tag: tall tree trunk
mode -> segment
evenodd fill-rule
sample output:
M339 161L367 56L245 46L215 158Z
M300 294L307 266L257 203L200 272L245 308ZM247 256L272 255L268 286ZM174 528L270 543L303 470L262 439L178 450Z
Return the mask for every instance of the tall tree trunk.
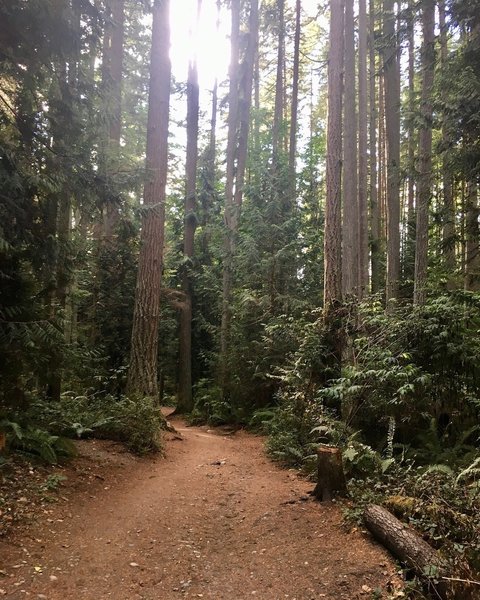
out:
M407 280L412 280L414 272L415 236L415 193L416 171L415 162L416 146L415 107L415 37L414 33L415 19L413 0L409 0L409 4L407 16L408 60L408 106L409 116L407 124L408 148L408 157L407 162L408 166L407 185L407 220L406 243L404 261L404 275Z
M210 233L208 225L212 208L215 202L216 196L216 136L218 101L218 81L215 80L212 93L210 124L209 140L205 155L205 160L203 181L204 189L200 195L201 205L202 206L201 215L202 235L200 241L200 246L202 250L204 264L210 264Z
M271 170L272 188L272 196L271 201L278 208L272 212L271 225L281 227L290 209L290 201L288 190L284 190L282 178L283 155L286 138L284 128L285 89L284 80L285 56L285 0L276 0L277 10L277 60L274 109L272 132L272 166ZM275 314L277 294L285 292L284 285L285 281L288 277L285 272L285 261L277 260L277 241L272 237L270 245L270 264L268 277L268 291L270 299L270 313Z
M368 141L368 134L367 130L368 118L367 89L367 23L366 0L359 0L359 24L358 28L359 34L358 83L358 217L358 294L361 299L368 292L369 276L368 267L369 253L368 246L369 242L368 229L368 155L367 151Z
M381 287L380 258L380 216L377 168L377 121L376 88L375 34L375 0L370 0L369 5L369 111L370 115L369 130L370 154L370 223L371 239L370 243L371 265L371 289L372 293L377 293Z
M476 182L467 182L467 188L465 213L465 233L466 245L465 266L464 289L472 291L480 291L480 235L479 224L480 208L478 202L478 188Z
M328 74L328 101L326 187L325 226L324 257L324 306L326 317L342 299L342 268L341 245L341 188L342 166L342 115L343 91L344 37L344 0L331 0L329 43Z
M278 161L278 156L279 150L283 145L282 131L283 127L284 105L284 71L285 35L284 0L277 0L278 22L277 66L275 90L275 101L272 132L272 146L274 166Z
M298 98L299 76L300 54L301 11L301 0L296 0L295 19L294 51L293 62L292 95L291 104L290 131L289 154L289 176L291 188L290 192L291 198L291 203L295 202L296 186L296 172L295 168L297 144L298 110Z
M423 35L422 58L423 75L422 80L421 115L422 120L419 137L419 171L416 231L415 272L414 283L414 305L424 304L426 297L426 293L428 258L428 214L431 195L432 167L432 93L434 79L435 59L435 0L424 0L422 8L422 23Z
M64 323L64 330L65 340L67 344L76 344L77 340L77 327L78 301L76 297L77 281L77 270L74 266L74 260L71 256L72 264L72 268L65 270L69 271L63 304L65 312ZM72 30L75 41L75 50L69 68L68 80L74 97L79 97L78 89L82 57L81 56L81 45L82 33L81 29L82 13L82 7L81 0L72 0L71 4L72 10ZM68 242L70 242L72 235L72 218L74 213L74 209L72 205L73 194L68 196L68 202L63 219L66 223L65 232L67 230ZM77 232L83 232L79 225L78 218L76 226ZM82 244L84 243L85 236L81 234Z
M232 280L233 274L232 270L241 211L246 163L249 124L255 55L258 37L258 0L252 0L250 7L249 29L248 42L242 67L239 61L240 57L239 41L241 6L240 0L232 0L231 58L230 73L229 98L228 131L226 165L225 206L224 218L226 228L225 232L222 291L222 310L220 352L222 387L226 393L228 375L227 368L231 322Z
M343 292L345 296L358 294L358 257L359 253L358 234L359 215L357 194L358 190L357 165L357 124L356 101L355 62L354 13L354 0L345 0L345 39L344 44L345 62L344 66L345 72L344 87L345 91L344 142L344 166L343 175L344 199L342 232L343 236L342 255Z
M51 99L53 118L51 124L51 134L55 150L53 168L64 174L65 168L64 160L68 146L74 146L78 140L75 127L70 130L68 126L69 120L74 113L74 99L78 91L78 63L80 59L80 10L76 2L70 6L69 25L75 34L73 51L69 58L68 63L62 60L57 61L53 74L56 79L56 92ZM66 312L68 292L71 281L71 229L72 191L69 180L65 178L62 182L61 189L50 200L49 228L52 239L56 239L55 256L52 285L50 297L49 315L51 319L63 319L63 331L65 342L68 338ZM53 400L60 400L62 386L63 352L56 348L51 354L51 368L48 385L48 395Z
M234 188L236 145L236 138L238 127L238 107L239 67L240 51L239 44L240 28L241 0L232 0L231 7L231 34L230 38L231 50L231 55L229 72L228 117L227 121L228 127L226 159L225 204L224 219L226 227L224 246L222 292L222 308L220 350L222 387L226 386L229 341L231 318L233 259L237 226L234 202Z
M259 43L255 50L254 64L253 85L254 120L253 118L253 144L255 160L260 156L261 149L260 136L260 58ZM259 169L255 169L256 172Z
M386 195L387 181L386 171L387 167L386 148L385 117L385 95L384 74L381 73L379 79L379 96L378 105L379 109L378 120L378 171L379 221L381 257L385 251L387 233L386 224ZM385 277L382 282L385 284Z
M444 113L443 117L442 128L442 143L444 150L442 165L443 199L443 215L442 244L445 266L447 273L447 287L453 290L454 284L453 275L456 269L455 242L455 201L453 191L453 179L451 171L448 164L448 150L451 143L451 127L448 114ZM446 69L448 61L448 49L447 30L445 14L445 0L439 0L438 6L439 10L440 46L442 71ZM444 85L441 90L443 103L447 102L447 91Z
M385 93L385 127L387 146L387 179L386 194L387 216L387 259L386 294L387 308L391 300L397 298L400 272L400 190L399 181L400 159L400 84L398 46L395 25L396 19L395 15L394 0L384 0L383 5L384 14L383 19L383 31L384 41L383 58Z
M169 0L155 0L153 7L152 38L150 73L149 108L148 107L146 162L147 177L144 188L144 200L141 235L141 242L135 298L127 389L128 393L158 398L157 366L158 352L158 335L160 315L160 291L163 261L164 231L167 171L168 165L168 132L171 66L169 56L170 37L169 18Z
M107 190L109 185L108 181L118 164L118 158L120 147L122 116L122 81L124 37L124 0L108 0L108 5L111 17L111 21L105 31L103 65L104 89L108 119L108 127L104 161L105 165L105 176L107 180ZM119 216L118 205L107 192L106 203L104 211L103 236L105 240L110 242Z
M212 89L212 94L210 124L209 140L205 156L204 179L204 183L205 189L201 195L202 211L202 216L201 221L203 232L200 243L204 257L204 264L209 264L211 259L209 250L210 236L209 228L207 227L211 211L216 198L216 137L217 121L218 99L218 80L216 77ZM221 0L217 0L217 21L216 25L218 34L220 23Z
M102 323L107 322L111 313L116 310L114 295L110 295L111 277L120 266L117 260L120 254L117 247L115 231L119 218L119 187L115 183L115 175L119 168L122 116L122 86L124 39L124 0L106 0L105 5L105 22L102 48L101 81L102 100L105 124L99 137L98 159L100 180L102 181L101 194L102 205L101 209L102 221L94 221L95 257L97 274L93 288L91 301L92 315L91 341L94 345L98 334L101 338L104 333ZM94 85L94 78L89 84ZM105 268L108 263L110 268Z
M466 182L462 180L459 182L460 192L460 207L461 211L460 230L460 261L462 273L463 278L465 279L466 271L467 254L466 249L467 244L466 237L467 239L466 230L467 212L468 204L467 197Z
M189 63L187 86L187 132L186 165L185 213L184 222L184 254L185 262L182 277L182 288L185 295L184 305L180 313L179 352L179 374L177 410L184 413L189 412L193 409L192 380L192 324L193 284L191 272L194 249L195 232L197 221L197 196L196 192L197 170L199 109L199 91L197 62L195 58ZM202 0L198 0L197 16L199 16Z

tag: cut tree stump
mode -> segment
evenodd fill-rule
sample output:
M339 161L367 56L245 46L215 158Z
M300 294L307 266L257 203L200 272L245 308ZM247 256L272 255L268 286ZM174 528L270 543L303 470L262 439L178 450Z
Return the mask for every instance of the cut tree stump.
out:
M437 551L420 537L415 531L398 519L386 509L377 505L368 505L365 509L363 517L366 526L375 538L403 563L413 570L418 576L424 579L434 591L434 596L443 600L450 597L447 582L441 581L441 577L446 575L445 570L445 562Z
M336 496L347 496L347 489L342 460L342 453L340 448L321 445L317 450L317 484L313 492L314 496L321 501L329 501Z

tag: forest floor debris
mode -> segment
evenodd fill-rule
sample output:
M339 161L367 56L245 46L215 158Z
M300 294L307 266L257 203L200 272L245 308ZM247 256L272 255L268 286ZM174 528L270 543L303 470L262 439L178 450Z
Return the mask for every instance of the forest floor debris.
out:
M16 505L26 504L29 510L16 514L21 522L0 539L0 596L13 599L45 598L49 600L114 598L120 600L151 599L174 600L179 598L289 600L346 600L401 597L401 581L387 552L358 530L346 532L338 505L317 503L306 496L312 486L293 471L280 469L265 457L261 438L240 431L231 436L205 427L188 427L177 417L172 422L185 439L167 442L166 457L138 458L123 451L120 445L102 441L80 442L79 455L71 464L48 471L34 468L35 479L30 491L21 485L15 492ZM37 489L47 480L61 475L50 494L60 501L45 503Z

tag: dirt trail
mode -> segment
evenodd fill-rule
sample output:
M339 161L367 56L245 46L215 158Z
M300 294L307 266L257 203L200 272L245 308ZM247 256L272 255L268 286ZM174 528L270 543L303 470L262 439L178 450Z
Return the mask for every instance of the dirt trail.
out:
M174 600L192 598L240 600L254 598L261 600L339 600L370 599L375 588L386 590L396 571L385 552L359 532L347 533L341 525L342 518L337 506L314 503L306 494L313 487L292 472L279 469L264 456L261 439L242 432L227 436L200 426L188 428L180 421L174 421L184 440L169 440L165 459L132 459L124 455L120 463L99 450L95 455L93 483L88 489L72 491L68 502L54 505L47 517L28 529L22 539L0 544L0 595L9 598L65 599ZM87 442L85 448L95 448L95 442Z

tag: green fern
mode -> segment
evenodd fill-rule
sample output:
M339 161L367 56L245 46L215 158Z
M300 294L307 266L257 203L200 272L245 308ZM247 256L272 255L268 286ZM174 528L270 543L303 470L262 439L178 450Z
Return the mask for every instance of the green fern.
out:
M260 432L264 432L268 431L269 426L276 415L278 410L277 408L264 408L266 409L261 409L254 412L249 422L249 427L254 430Z
M8 446L13 449L37 456L45 462L52 464L56 464L60 456L70 457L75 455L76 451L75 447L71 441L60 436L53 435L44 429L28 425L25 427L14 421L5 419L0 422L0 429L7 433Z

